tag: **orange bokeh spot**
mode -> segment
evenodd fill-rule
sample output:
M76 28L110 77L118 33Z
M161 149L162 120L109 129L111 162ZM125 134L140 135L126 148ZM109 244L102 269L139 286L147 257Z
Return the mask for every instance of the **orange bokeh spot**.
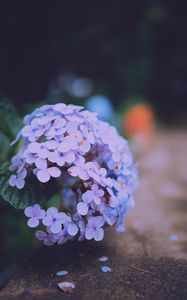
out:
M141 103L143 104L138 104L129 109L124 115L123 124L125 132L129 135L135 135L145 133L149 133L153 130L154 120L154 115L153 111L149 105Z

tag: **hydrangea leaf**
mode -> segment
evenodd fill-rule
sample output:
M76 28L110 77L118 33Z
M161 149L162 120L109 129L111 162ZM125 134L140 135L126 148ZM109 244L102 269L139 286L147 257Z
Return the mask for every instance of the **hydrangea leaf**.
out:
M20 190L15 187L11 187L8 182L10 177L9 164L10 163L6 162L0 168L0 195L2 199L8 202L13 206L18 209L23 209L32 204L43 201L44 200L48 200L51 196L51 195L54 191L50 186L50 189L43 188L42 185L39 185L36 179L33 175L28 176L26 183L24 188Z
M5 161L7 157L9 149L9 140L5 135L0 132L0 161Z
M9 138L11 139L11 140L15 138L22 125L22 122L18 115L18 114L15 107L8 97L7 97L1 93L0 94L0 132L4 134Z

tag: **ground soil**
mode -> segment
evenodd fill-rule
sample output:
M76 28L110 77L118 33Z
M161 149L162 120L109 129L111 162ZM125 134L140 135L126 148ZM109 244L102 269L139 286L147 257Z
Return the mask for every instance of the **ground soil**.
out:
M42 247L22 269L10 280L0 293L0 299L6 300L17 299L71 299L100 300L109 299L113 300L123 299L132 300L137 299L168 300L172 299L187 300L187 238L186 234L187 224L187 157L186 153L187 145L187 132L171 130L158 133L148 139L139 138L135 141L140 173L140 183L135 194L136 205L127 219L125 234L116 235L112 229L107 230L104 241L98 243L90 242L71 242L61 247ZM65 293L57 287L57 283L65 280L75 282L76 287L71 294ZM59 277L54 274L61 270L68 270L66 277ZM100 268L104 264L110 266L111 272L103 273ZM108 256L110 261L104 263L99 262L98 258L103 255Z

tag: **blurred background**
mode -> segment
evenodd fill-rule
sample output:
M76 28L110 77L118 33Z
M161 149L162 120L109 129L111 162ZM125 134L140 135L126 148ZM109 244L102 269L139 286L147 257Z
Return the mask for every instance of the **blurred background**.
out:
M130 138L143 132L149 135L157 127L181 127L185 128L187 119L187 44L186 31L187 27L186 8L186 1L167 0L163 1L130 0L92 1L23 1L0 1L0 90L13 102L21 117L43 103L52 103L61 102L85 105L88 109L97 111L101 119L108 121L117 126L121 133ZM29 255L33 248L33 235L26 227L25 220L21 212L17 212L8 205L1 201L0 208L0 227L1 257L0 268L22 261L24 256ZM1 142L0 149L0 159L2 163L6 158L9 141L7 137L0 133Z

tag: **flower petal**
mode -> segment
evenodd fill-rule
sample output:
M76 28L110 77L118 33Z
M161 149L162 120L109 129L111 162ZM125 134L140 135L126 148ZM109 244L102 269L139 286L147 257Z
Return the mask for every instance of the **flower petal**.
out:
M89 203L94 199L94 195L92 191L90 190L89 190L82 195L82 199L85 203Z
M9 181L10 186L14 187L16 184L17 177L15 175L11 175Z
M72 291L75 287L75 285L73 283L69 282L60 282L62 283L58 283L58 287L66 293L68 292L72 292Z
M37 177L40 182L45 183L49 181L50 180L50 176L46 170L39 170L37 173Z
M32 217L33 215L33 208L34 207L30 206L26 208L25 207L24 214L28 217Z
M46 160L41 158L37 158L35 161L35 164L37 168L42 169L46 169L47 167L47 161Z
M17 179L16 186L18 189L22 189L23 188L25 184L25 180L21 178L18 177Z
M111 268L107 266L102 266L101 268L102 272L107 273L107 272L111 272Z
M42 241L47 237L47 233L42 231L36 231L35 235L37 238L37 239Z
M59 271L55 274L58 276L64 276L68 274L69 273L65 270L61 270L63 271Z
M94 232L92 227L88 227L87 225L86 229L85 236L87 240L91 240L94 236Z
M61 223L56 221L56 222L53 223L50 227L51 232L54 233L59 233L60 232L62 228Z
M41 144L37 142L33 142L28 145L28 149L31 153L35 153L34 154L38 152L41 146Z
M77 211L80 213L78 214L85 215L88 213L88 207L87 203L81 202L79 202L77 206Z
M105 262L109 260L109 258L105 256L103 256L99 258L98 261L103 262Z
M33 217L29 219L27 223L28 226L32 228L34 228L38 226L39 224L39 220L35 217Z
M71 236L75 236L77 233L78 232L78 228L76 224L72 222L71 222L68 227L68 232Z
M104 230L102 228L98 228L98 229L94 231L94 240L97 241L101 241L103 239L104 235Z
M55 177L55 178L60 176L61 174L61 172L59 168L55 167L50 167L49 169L48 167L48 172L51 177Z

